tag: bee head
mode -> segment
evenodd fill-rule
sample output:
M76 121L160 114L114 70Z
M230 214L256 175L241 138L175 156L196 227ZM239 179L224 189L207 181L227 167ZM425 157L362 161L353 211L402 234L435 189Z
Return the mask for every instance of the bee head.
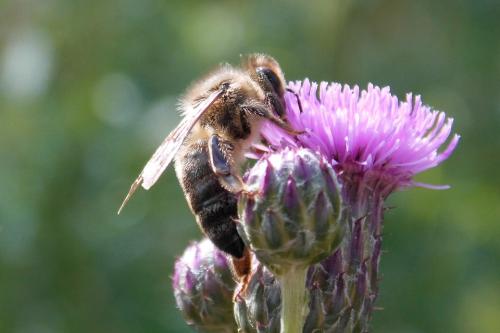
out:
M256 73L266 78L275 93L280 97L283 93L283 86L277 75L271 68L265 67L257 67L256 69Z
M286 85L284 75L277 61L269 55L261 54L251 54L246 59L242 66L253 76L256 77L256 80L265 91L271 90L282 99L284 94Z

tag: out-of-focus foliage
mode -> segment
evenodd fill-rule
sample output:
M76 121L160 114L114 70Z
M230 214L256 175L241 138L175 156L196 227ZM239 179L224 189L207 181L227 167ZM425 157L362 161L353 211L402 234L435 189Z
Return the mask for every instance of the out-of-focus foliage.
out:
M221 61L239 62L239 54L257 51L269 52L280 61L289 79L332 80L365 86L367 82L389 86L401 97L408 91L422 94L425 102L455 118L455 128L463 137L455 154L440 167L419 177L419 181L453 185L447 192L416 189L393 195L390 204L398 208L387 211L382 264L383 279L378 305L385 310L375 313L373 332L500 332L500 171L500 97L500 4L493 0L401 1L397 0L281 1L214 2L143 0L3 0L0 4L0 333L89 332L190 332L175 308L171 282L174 258L182 253L189 240L200 236L171 168L150 192L139 191L120 216L115 213L132 180L160 141L179 120L175 108L178 96L190 82Z

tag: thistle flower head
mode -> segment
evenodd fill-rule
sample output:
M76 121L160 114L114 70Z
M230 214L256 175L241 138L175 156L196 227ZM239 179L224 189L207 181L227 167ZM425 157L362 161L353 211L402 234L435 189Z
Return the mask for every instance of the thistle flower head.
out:
M236 324L233 319L232 308L232 296L235 285L226 255L216 249L211 241L207 239L190 245L176 262L173 279L173 286L176 302L187 323L202 332L236 332Z
M292 137L272 124L266 124L261 132L272 146L306 147L318 152L334 166L336 172L349 178L354 175L377 182L381 181L392 189L416 184L411 180L414 175L437 165L450 156L458 142L459 136L455 134L443 151L438 151L450 136L453 120L444 114L422 104L420 97L408 94L403 102L390 93L389 87L382 88L369 84L366 90L360 90L357 85L352 88L347 85L342 86L337 83L312 83L307 80L288 84L290 88L298 94L303 112L300 111L296 96L290 92L285 95L288 120L293 128L306 130L308 134Z

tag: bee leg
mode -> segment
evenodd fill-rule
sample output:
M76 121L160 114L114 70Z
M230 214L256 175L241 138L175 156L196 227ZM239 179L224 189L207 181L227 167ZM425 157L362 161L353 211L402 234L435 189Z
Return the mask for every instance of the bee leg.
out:
M283 119L273 114L272 111L267 108L261 106L253 105L246 105L242 107L249 113L265 118L269 120L287 132L292 135L297 135L304 134L306 131L299 131L290 126L290 124Z
M239 281L239 283L235 290L233 297L234 301L245 296L251 276L251 258L250 251L246 247L243 257L238 259L239 258L232 257L232 270L235 276Z
M263 90L266 91L265 98L266 104L271 107L278 116L282 119L286 120L286 116L284 106L284 99L279 97L277 93L278 90L281 90L278 77L272 72L261 67L258 67L255 74L257 81Z
M280 118L274 116L272 117L266 119L268 119L272 122L277 125L288 133L292 135L300 135L306 133L306 131L302 130L297 130L292 127L285 121Z
M239 175L233 173L231 167L229 160L230 158L230 153L234 147L231 144L223 141L215 134L210 137L208 144L210 165L214 173L218 176L220 184L228 191L235 194L244 193L253 196L258 193L247 188L244 182Z
M296 98L300 113L304 113L303 112L301 101L297 92L296 93L293 89L289 88L286 88L286 92L287 91L293 94Z
M280 100L278 96L274 93L267 92L265 98L266 104L270 106L279 117L281 119L285 121L286 121L286 115L284 107L284 102Z
M226 177L231 175L231 167L226 157L228 149L226 148L226 152L224 152L219 136L214 134L210 137L208 145L209 151L210 164L212 169L214 173L218 176Z

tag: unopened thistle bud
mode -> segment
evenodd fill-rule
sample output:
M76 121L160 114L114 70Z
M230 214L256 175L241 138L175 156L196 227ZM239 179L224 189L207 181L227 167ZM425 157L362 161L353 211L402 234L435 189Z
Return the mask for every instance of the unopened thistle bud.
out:
M225 254L215 248L210 240L206 239L200 242L194 243L186 249L182 257L178 259L175 265L173 280L173 286L176 302L187 323L201 332L224 332L231 333L236 331L236 324L233 318L233 307L232 300L235 284L229 266L230 264Z
M271 154L261 160L251 169L246 184L258 194L254 196L243 196L239 203L241 222L239 226L240 233L259 261L265 265L278 276L293 267L307 267L329 256L341 242L343 231L341 220L342 202L340 194L340 188L333 170L321 157L307 149L285 149L278 153Z
M249 172L246 183L249 188L257 193L253 196L243 195L239 203L240 223L238 227L240 234L259 261L267 267L277 278L280 284L282 297L281 318L281 332L293 333L302 331L305 317L308 313L305 286L307 268L327 257L340 245L344 231L342 220L342 203L339 185L332 167L317 154L307 149L284 149L279 152L272 153L258 161L256 165Z

